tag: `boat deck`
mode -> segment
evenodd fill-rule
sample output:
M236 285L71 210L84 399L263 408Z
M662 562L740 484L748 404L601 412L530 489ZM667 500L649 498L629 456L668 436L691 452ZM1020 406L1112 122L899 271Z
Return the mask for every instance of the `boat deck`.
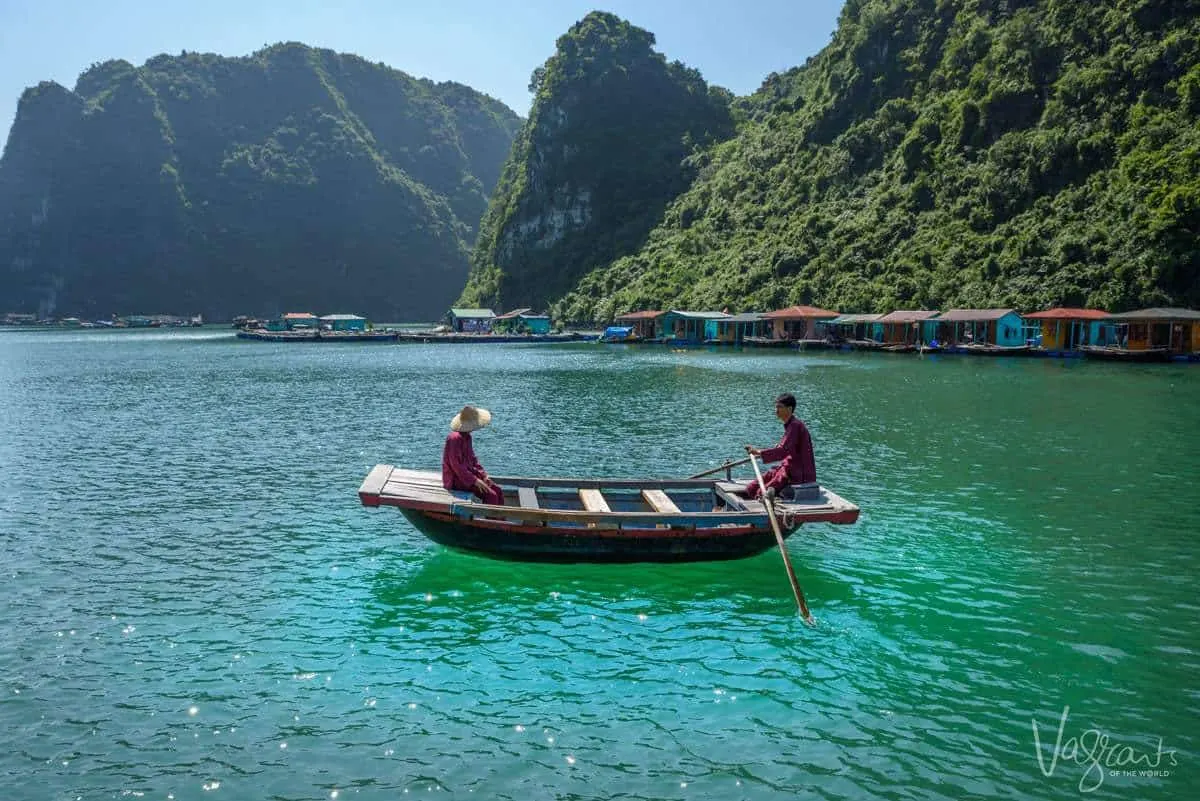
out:
M681 525L745 525L765 522L766 509L760 501L750 501L741 495L745 483L708 480L561 479L494 476L493 480L504 490L505 506L481 504L472 493L444 489L440 472L399 468L388 465L376 465L359 489L360 500L366 506L389 506L428 511L449 511L459 516L493 516L516 522L537 522L544 524ZM793 500L776 500L776 514L800 522L855 522L859 508L824 487L813 484L800 488Z

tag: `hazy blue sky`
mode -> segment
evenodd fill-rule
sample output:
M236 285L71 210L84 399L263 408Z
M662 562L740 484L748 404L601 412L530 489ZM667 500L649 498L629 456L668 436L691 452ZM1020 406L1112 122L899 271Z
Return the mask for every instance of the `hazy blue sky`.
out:
M742 95L755 90L768 73L797 66L829 42L843 0L612 0L603 4L573 0L431 0L419 3L408 0L156 0L104 0L92 3L75 0L0 0L0 130L6 139L21 91L43 80L54 80L71 89L78 74L93 63L119 57L138 65L154 55L189 50L239 56L280 41L298 41L380 61L418 77L461 82L500 99L524 117L531 101L527 88L530 72L553 53L555 38L592 9L608 10L656 34L659 51L700 70L706 79Z

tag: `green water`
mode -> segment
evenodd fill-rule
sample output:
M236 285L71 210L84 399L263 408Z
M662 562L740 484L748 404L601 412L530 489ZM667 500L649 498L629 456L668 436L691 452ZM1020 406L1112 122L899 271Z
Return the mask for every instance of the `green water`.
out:
M739 353L594 346L301 345L239 342L223 330L164 332L0 332L0 766L6 797L20 799L212 799L583 798L724 799L1195 798L1200 787L1200 556L1196 453L1200 450L1200 368L860 354ZM807 526L787 543L819 627L799 622L778 553L731 563L672 566L511 565L445 551L423 539L393 510L362 509L354 492L376 462L436 468L448 419L467 400L490 407L496 422L475 443L492 473L683 476L778 438L773 396L793 390L816 443L820 480L863 507L856 527ZM1126 776L1090 767L1082 748L1104 734L1110 759L1152 756L1169 775ZM1070 705L1057 764L1047 777L1063 707ZM1046 772L1035 757L1032 720L1038 721Z

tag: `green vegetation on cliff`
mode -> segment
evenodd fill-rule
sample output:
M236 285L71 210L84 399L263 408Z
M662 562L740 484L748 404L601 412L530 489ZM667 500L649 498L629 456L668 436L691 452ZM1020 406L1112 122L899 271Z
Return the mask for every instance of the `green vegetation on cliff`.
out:
M1200 305L1200 15L1173 0L1117 0L1106 4L1050 0L848 0L831 44L804 66L769 78L755 95L735 104L744 119L737 137L691 157L699 176L668 208L640 251L595 268L552 308L557 317L570 320L605 319L622 310L654 307L764 309L802 302L857 312L907 307L1097 305L1117 310L1142 305ZM620 153L598 150L585 154L598 171ZM542 147L547 152L566 142L552 137ZM597 229L591 234L602 241L612 230ZM588 263L561 264L565 272Z
M47 82L24 93L0 166L0 310L97 316L143 312L201 313L216 318L291 310L356 311L387 320L436 318L457 295L466 279L470 246L521 119L503 104L457 83L434 84L361 58L285 43L240 59L193 53L153 58L139 68L120 60L96 65L80 76L73 92Z
M670 201L688 187L695 170L685 160L695 150L733 134L729 92L707 85L699 73L654 51L654 35L606 13L592 12L558 40L555 54L533 73L530 89L536 94L529 118L517 137L481 227L479 240L472 257L472 273L459 303L502 307L530 306L540 308L569 291L584 274L637 250Z

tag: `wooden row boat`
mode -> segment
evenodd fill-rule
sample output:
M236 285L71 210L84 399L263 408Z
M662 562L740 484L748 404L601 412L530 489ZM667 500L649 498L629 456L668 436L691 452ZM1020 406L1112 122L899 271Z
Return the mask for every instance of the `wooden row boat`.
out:
M1086 358L1116 361L1161 362L1171 361L1171 354L1168 348L1129 349L1111 346L1084 345L1079 348Z
M754 336L744 336L740 343L748 347L771 348L787 348L792 345L792 341L787 339L782 339L770 337Z
M978 343L960 345L962 352L973 355L1000 356L1025 355L1029 355L1031 351L1031 347L1027 344L1012 346L1007 346Z
M373 467L358 491L364 507L396 506L419 531L439 544L500 558L529 561L582 562L676 562L732 559L756 555L777 546L765 506L740 495L744 483L707 479L654 480L493 477L505 494L505 506L481 504L472 494L444 489L440 472L405 469L383 464ZM792 488L792 498L775 500L776 518L786 536L805 523L853 524L859 517L859 508L826 488L813 484Z

